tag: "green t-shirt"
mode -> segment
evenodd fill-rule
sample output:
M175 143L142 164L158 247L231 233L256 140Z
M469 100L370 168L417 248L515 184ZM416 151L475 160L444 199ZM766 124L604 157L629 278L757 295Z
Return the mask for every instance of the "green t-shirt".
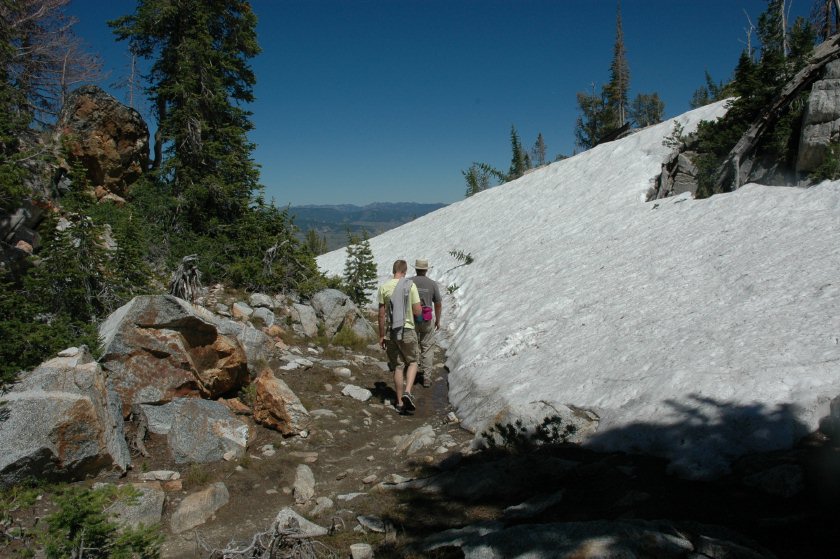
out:
M404 328L409 329L414 329L414 317L412 308L414 304L420 304L420 298L416 286L412 283L410 288L409 297L409 304L406 310L405 324ZM397 278L392 278L380 286L378 293L378 301L380 305L384 305L387 308L392 295L399 281ZM386 327L390 328L390 325L386 324ZM386 314L386 323L387 321L387 312Z

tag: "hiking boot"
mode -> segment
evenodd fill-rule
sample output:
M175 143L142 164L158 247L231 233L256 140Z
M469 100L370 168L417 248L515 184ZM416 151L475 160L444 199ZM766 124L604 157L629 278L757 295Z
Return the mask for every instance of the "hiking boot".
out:
M407 415L407 413L405 409L405 406L401 405L396 405L396 403L393 407L393 408L399 416L400 415Z
M412 394L405 392L402 398L403 407L408 411L414 411L416 408L415 400Z

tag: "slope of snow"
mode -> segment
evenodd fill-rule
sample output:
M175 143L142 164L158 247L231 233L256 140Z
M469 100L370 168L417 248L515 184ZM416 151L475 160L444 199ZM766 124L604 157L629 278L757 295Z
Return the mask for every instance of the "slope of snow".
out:
M371 239L381 281L388 278L393 260L427 257L434 267L429 276L458 290L446 297L444 311L451 400L466 427L480 432L504 406L542 401L589 409L601 417L597 432L585 441L594 448L651 452L669 458L676 472L698 478L725 472L731 459L747 452L786 447L817 426L840 387L840 182L826 183L808 189L750 186L702 201L683 196L645 203L644 198L669 151L661 142L674 129L672 120L533 172L511 183L485 191ZM677 117L688 132L701 120L716 119L725 109L718 103ZM318 265L329 274L340 275L344 265L344 249L320 256ZM448 253L456 249L472 254L475 263L462 266Z

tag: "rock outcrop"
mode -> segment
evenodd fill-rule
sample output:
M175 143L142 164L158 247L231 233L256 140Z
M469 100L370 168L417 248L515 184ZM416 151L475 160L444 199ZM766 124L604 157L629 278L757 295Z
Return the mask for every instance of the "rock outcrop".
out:
M149 157L149 133L147 125L137 111L125 106L96 86L84 86L72 92L68 97L57 122L55 143L69 151L69 164L79 160L87 171L87 177L93 187L101 187L103 196L109 193L124 197L128 186L137 180L148 167Z
M162 404L180 396L193 395L214 398L239 389L248 379L247 357L239 341L221 332L217 318L202 308L172 296L139 296L111 314L99 329L103 342L102 366L107 370L122 401L123 415L127 416L135 404Z
M312 306L316 312L316 315L322 319L324 326L324 332L327 338L332 339L341 329L349 329L357 336L363 339L372 339L376 336L373 328L352 300L344 293L335 289L325 289L312 296Z
M827 63L823 78L813 84L803 117L797 162L797 172L803 174L810 173L820 166L829 152L829 144L840 141L840 60Z
M264 369L255 381L255 397L253 413L254 419L257 423L280 432L285 435L295 435L306 429L309 422L309 413L291 389L269 369Z
M112 389L103 370L86 349L74 349L62 353L67 355L49 360L32 371L21 376L20 381L1 397L0 419L0 484L7 485L20 482L27 478L63 480L81 479L108 469L124 473L130 462L128 447L125 441L118 397Z

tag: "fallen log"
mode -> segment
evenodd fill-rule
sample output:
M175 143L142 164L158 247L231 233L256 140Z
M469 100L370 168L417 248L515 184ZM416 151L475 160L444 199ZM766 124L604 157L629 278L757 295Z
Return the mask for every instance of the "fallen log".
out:
M714 192L739 189L747 180L753 168L753 161L744 162L754 151L763 134L776 122L784 110L798 95L803 89L809 86L821 76L822 70L826 64L840 57L840 35L834 35L815 48L808 62L785 86L779 96L746 131L729 154L719 169L716 177Z

